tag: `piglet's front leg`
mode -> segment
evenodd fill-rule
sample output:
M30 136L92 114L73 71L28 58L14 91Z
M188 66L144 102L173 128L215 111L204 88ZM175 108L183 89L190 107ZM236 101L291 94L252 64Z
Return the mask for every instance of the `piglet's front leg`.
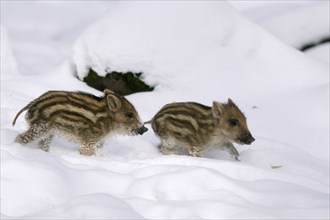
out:
M231 156L235 158L236 161L240 161L240 156L237 150L232 143L228 142L221 146L223 150L225 150L230 153Z

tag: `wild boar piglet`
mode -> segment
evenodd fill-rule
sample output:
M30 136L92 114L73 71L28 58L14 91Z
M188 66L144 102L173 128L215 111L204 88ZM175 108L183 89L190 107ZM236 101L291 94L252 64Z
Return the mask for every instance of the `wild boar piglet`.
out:
M13 126L21 113L27 110L26 119L30 129L16 137L16 142L24 144L37 140L40 148L45 151L49 151L49 145L55 134L63 136L80 144L79 149L80 154L88 156L96 154L96 148L102 146L106 137L110 135L120 134L121 135L133 135L142 134L148 130L142 123L138 114L133 105L125 98L117 94L110 90L105 90L103 96L99 97L83 92L53 91L46 92L38 98L29 103L28 105L18 112L13 122Z
M227 103L221 103L214 101L212 107L205 106L201 104L193 102L183 102L167 104L149 121L144 123L151 123L153 130L161 138L160 151L164 154L181 154L181 149L186 149L193 156L200 157L203 152L211 148L219 147L227 151L239 162L239 154L233 144L233 142L240 144L250 144L255 140L252 136L248 128L245 116L230 98Z

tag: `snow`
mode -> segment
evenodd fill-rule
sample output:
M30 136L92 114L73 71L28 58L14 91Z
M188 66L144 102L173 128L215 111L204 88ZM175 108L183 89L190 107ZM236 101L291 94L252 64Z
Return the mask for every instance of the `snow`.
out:
M71 53L71 48L72 44L82 31L96 19L101 16L107 10L110 3L102 2L78 1L80 2L46 1L1 1L1 22L8 30L9 37L14 41L13 48L15 51L15 57L20 60L20 72L24 74L35 74L48 73L62 63Z
M330 63L330 43L325 43L310 49L306 51L306 54L310 55L310 56L328 63Z
M93 218L120 219L236 219L240 218L259 219L329 219L329 64L309 56L280 41L262 28L242 16L226 2L97 2L93 4L85 2L51 2L37 1L21 4L1 1L1 10L6 11L1 27L1 218L58 219L89 219ZM135 106L143 120L149 120L164 104L175 101L196 101L210 106L213 100L224 101L230 96L247 115L249 127L256 140L251 146L236 146L241 155L241 162L235 162L224 152L216 149L206 153L204 158L174 155L170 156L161 155L157 147L159 140L151 129L142 136L119 136L108 140L97 156L87 157L79 155L76 145L56 137L48 153L41 151L34 142L24 147L14 142L15 136L27 128L22 115L14 128L11 123L17 111L46 90L82 90L98 95L102 94L76 79L75 73L83 79L89 66L100 72L111 71L142 71L147 82L156 86L155 91L126 96ZM35 28L35 37L24 37L25 27ZM44 17L33 16L39 9L43 9ZM24 13L19 17L12 14L20 10ZM316 51L322 60L327 57ZM62 38L52 38L61 32ZM281 13L274 13L273 17L280 17ZM257 7L248 6L250 11Z
M145 5L141 3L134 4L127 1L125 6L117 4L116 12L108 15L84 32L75 45L73 61L77 66L77 73L80 79L84 79L90 67L102 75L112 71L123 71L144 72L146 82L155 85L167 87L180 87L177 83L181 84L182 80L186 80L186 87L196 89L195 85L188 80L198 78L200 83L199 90L211 87L228 87L234 80L237 87L246 88L251 92L263 90L265 93L276 82L280 86L301 86L312 81L316 83L323 83L327 75L321 73L317 76L308 73L301 76L299 64L305 57L296 59L300 56L278 56L282 53L298 53L289 49L248 21L239 18L229 5L214 3L213 7L206 6L202 3L197 2L191 5L190 10L186 10L186 3L182 2L177 3L175 8L165 2ZM276 65L284 67L286 71L291 73L292 79L283 81L281 73L276 73L279 69L269 69L266 73L264 65L268 62L274 63L276 57ZM238 62L241 66L240 71L253 72L253 75L237 74L237 68L233 68ZM263 77L268 78L261 84L255 84L255 80ZM199 77L200 73L208 71L208 77ZM209 81L209 77L221 79ZM293 64L287 65L288 58ZM149 10L147 12L143 10L146 6ZM236 80L243 76L245 80ZM168 19L167 13L172 14ZM224 12L217 15L217 11ZM237 93L230 90L230 94ZM242 88L239 92L244 92Z
M285 43L299 49L307 44L316 43L326 37L330 37L330 11L330 2L321 0L283 1L238 1L230 1L236 9L268 31ZM251 7L253 5L256 7Z
M14 75L14 74L18 74L17 63L15 59L13 57L12 52L11 45L8 39L7 32L7 31L1 24L0 28L1 38L1 62L1 71L9 72Z

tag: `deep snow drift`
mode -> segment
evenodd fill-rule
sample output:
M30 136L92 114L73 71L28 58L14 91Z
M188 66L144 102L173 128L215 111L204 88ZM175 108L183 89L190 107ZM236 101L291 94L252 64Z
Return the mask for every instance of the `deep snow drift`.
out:
M112 3L109 11L85 31L75 43L72 58L51 73L32 75L22 75L18 69L10 47L6 32L1 28L1 216L11 218L126 218L130 219L147 218L199 219L222 218L288 218L329 219L329 68L326 63L313 59L282 43L259 27L242 17L226 2L130 2ZM75 70L81 79L90 67L100 72L111 71L142 71L147 82L157 86L154 92L136 94L126 97L135 105L143 120L149 120L164 104L175 101L196 101L210 106L213 100L224 101L230 96L247 116L250 129L257 141L251 146L237 146L243 160L239 163L232 160L222 151L216 150L206 153L205 158L195 158L187 156L165 156L160 154L157 148L159 141L152 131L138 137L117 137L108 141L95 157L84 157L78 154L77 146L61 139L55 139L48 154L37 148L35 143L24 146L14 143L15 136L26 128L22 115L13 129L11 122L17 111L46 90L82 90L101 95L74 77Z

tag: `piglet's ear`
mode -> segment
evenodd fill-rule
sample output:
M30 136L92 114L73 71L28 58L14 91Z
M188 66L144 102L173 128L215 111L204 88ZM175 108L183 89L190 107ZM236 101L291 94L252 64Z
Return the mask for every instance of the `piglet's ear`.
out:
M212 110L213 116L216 118L220 118L221 115L224 110L224 105L218 102L214 101L213 103Z
M115 112L119 110L121 106L121 101L114 95L110 94L106 96L108 106L110 110L111 111Z
M236 104L231 100L233 99L228 98L228 103L229 105L233 105L236 106Z

